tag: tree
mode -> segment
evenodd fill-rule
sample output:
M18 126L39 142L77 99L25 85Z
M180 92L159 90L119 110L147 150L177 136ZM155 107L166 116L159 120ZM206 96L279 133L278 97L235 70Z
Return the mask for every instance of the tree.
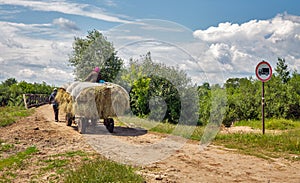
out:
M44 82L42 84L36 83L28 83L24 81L19 82L15 79L14 78L10 78L1 83L0 86L0 106L18 106L23 105L23 98L22 94L45 94L49 95L52 91L52 87L48 85Z
M74 71L75 77L76 75L76 80L83 80L96 66L100 67L100 72L104 80L109 81L113 81L118 74L123 64L122 60L116 56L116 52L114 49L113 44L109 42L103 34L96 30L88 32L87 38L82 38L76 37L73 46L73 52L69 59L70 64L75 67Z
M287 64L285 63L285 59L279 58L278 59L277 65L275 69L275 70L280 79L281 79L282 83L287 83L290 78L290 72L289 72Z
M211 88L208 82L204 83L202 84L204 85L198 86L199 104L199 116L198 125L205 125L210 122L209 121L211 105Z
M14 78L10 78L8 79L3 82L2 81L2 85L6 87L10 87L12 85L17 83L18 81Z
M127 84L126 89L130 88L130 100L133 113L141 117L153 117L156 121L156 117L161 116L166 121L173 123L183 122L190 125L189 121L198 120L194 117L198 110L193 104L199 100L194 98L198 93L193 93L189 86L192 82L183 71L175 67L170 67L160 63L154 63L151 58L151 54L148 52L145 56L141 58L143 60L135 60L131 59L127 71L123 72L122 78ZM163 111L166 113L162 116ZM155 114L157 114L155 118Z

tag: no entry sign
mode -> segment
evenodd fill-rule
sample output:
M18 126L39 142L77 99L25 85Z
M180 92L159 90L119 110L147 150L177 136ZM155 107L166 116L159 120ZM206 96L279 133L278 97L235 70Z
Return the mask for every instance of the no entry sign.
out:
M267 62L265 61L263 61L259 63L256 67L256 74L257 78L263 82L265 82L269 80L270 80L270 79L272 75L272 69L271 65Z

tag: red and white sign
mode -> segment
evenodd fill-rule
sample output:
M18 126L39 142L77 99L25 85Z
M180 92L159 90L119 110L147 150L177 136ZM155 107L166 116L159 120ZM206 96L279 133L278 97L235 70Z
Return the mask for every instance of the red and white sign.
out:
M257 78L263 82L265 82L269 80L270 80L270 79L272 75L272 69L271 65L267 62L265 61L263 61L259 63L256 67L256 74Z

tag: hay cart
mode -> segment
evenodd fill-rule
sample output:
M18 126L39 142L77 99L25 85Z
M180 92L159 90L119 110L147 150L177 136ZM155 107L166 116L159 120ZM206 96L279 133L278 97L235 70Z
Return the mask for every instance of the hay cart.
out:
M112 133L114 129L114 120L113 118L124 114L128 110L129 106L129 98L128 94L125 89L120 86L116 84L110 83L106 83L102 84L98 83L80 82L76 82L67 87L64 93L63 90L59 90L58 100L61 104L60 106L66 114L66 122L67 126L71 126L73 122L78 125L78 131L81 133L86 133L86 128L95 128L98 122L103 121L103 123L109 132Z

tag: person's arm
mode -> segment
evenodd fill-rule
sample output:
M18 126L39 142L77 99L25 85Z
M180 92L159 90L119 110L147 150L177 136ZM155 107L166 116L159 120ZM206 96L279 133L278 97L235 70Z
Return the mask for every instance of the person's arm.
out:
M51 104L52 98L53 97L52 94L50 95L48 101L49 99L49 104Z
M85 79L84 81L91 81L92 75L93 77L93 72L91 72Z

